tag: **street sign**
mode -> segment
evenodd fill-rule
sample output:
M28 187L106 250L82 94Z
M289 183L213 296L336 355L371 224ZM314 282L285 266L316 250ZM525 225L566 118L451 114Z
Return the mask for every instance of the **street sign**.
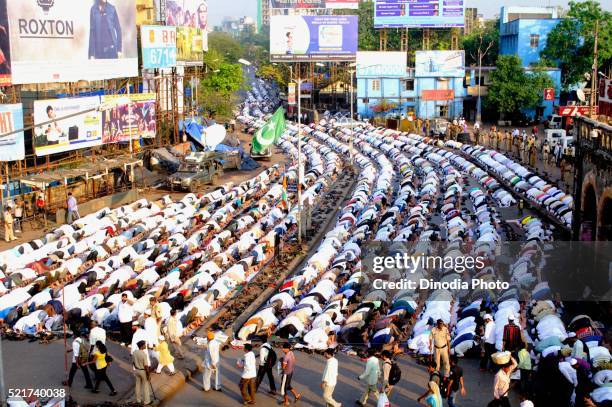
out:
M558 111L560 116L567 116L571 117L585 115L589 115L591 107L589 106L559 106ZM598 110L597 106L594 106L594 113L597 114Z
M544 91L544 100L547 101L554 101L555 97L554 92L554 88L545 88Z

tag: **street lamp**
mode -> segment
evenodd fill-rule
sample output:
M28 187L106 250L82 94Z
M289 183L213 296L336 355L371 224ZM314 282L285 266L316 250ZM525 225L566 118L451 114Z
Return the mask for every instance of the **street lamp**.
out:
M303 174L301 162L301 145L302 141L301 134L301 84L306 80L301 79L299 69L298 72L298 79L292 79L293 73L292 65L290 68L291 76L289 82L293 82L297 84L298 121L298 184L297 188L298 210L298 215L297 219L298 223L298 244L302 244L302 221L301 217L302 213L301 191L301 187L303 179Z
M356 63L352 63L348 66L354 69L349 69L350 77L351 77L350 90L351 95L350 100L350 124L351 136L349 146L349 152L351 164L353 163L353 152L354 154L353 148L354 126L354 78L356 71Z

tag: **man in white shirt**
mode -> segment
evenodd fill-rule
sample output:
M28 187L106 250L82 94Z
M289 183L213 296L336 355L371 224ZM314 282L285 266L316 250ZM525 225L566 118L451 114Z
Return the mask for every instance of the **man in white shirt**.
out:
M177 354L178 359L184 359L183 347L182 346L181 337L183 333L183 328L181 323L177 317L177 313L176 309L171 309L170 313L170 317L168 319L166 327L168 336L169 344L171 344L175 354Z
M271 344L267 342L267 337L264 343L260 348L259 359L259 364L256 381L256 391L257 391L263 380L266 375L269 381L270 389L269 394L276 395L276 387L274 378L273 373L273 369L276 363L277 359L276 354L272 348Z
M238 363L239 367L243 368L241 379L239 385L241 394L245 403L242 404L255 404L256 372L256 357L252 350L252 345L248 343L244 345L244 350L245 354L243 360Z
M503 406L510 406L508 395L511 380L510 376L513 370L517 367L517 363L515 359L511 356L511 362L507 364L501 368L495 376L493 390L493 395L495 400L498 400L498 405Z
M86 384L85 389L93 389L92 384L88 369L85 364L87 361L89 349L85 340L81 337L81 333L77 329L74 333L75 338L72 343L72 363L67 382L66 380L61 383L65 386L71 387L73 382L74 376L79 368L81 369L85 377Z
M491 355L496 352L495 343L496 343L495 324L491 315L487 313L484 317L485 322L484 329L483 339L484 343L484 353L481 359L480 364L480 370L483 371L487 370L491 359Z
M91 347L90 352L92 351L98 340L104 344L106 343L106 331L102 328L98 326L97 322L92 320L90 324L90 328L89 341Z
M134 301L128 298L127 293L122 293L121 300L118 305L118 317L120 325L121 339L121 345L126 346L132 342L132 326L134 314L133 307Z
M338 402L333 399L333 394L335 387L337 383L338 369L338 360L334 357L332 349L328 349L324 351L324 356L327 361L325 367L322 380L321 387L323 391L323 398L327 406L340 407L342 404Z
M206 393L211 390L211 380L214 374L214 390L221 391L220 372L220 343L215 338L214 332L210 331L207 334L207 338L208 342L205 349L204 354L203 388Z

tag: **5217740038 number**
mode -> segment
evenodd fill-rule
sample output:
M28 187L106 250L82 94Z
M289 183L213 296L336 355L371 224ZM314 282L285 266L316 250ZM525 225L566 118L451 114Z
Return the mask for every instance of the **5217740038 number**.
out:
M66 389L60 388L54 389L50 388L46 389L44 388L40 389L30 388L9 388L8 391L8 398L15 398L19 397L24 398L29 398L33 396L39 398L64 397L66 396Z

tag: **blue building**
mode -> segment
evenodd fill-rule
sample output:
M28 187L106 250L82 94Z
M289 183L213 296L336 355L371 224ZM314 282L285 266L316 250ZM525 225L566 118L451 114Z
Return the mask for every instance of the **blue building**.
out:
M546 7L526 7L513 6L509 7L502 7L500 14L500 34L499 55L517 55L521 60L524 68L536 63L540 60L540 52L545 48L547 37L550 32L560 21L557 17L557 13L556 8Z
M417 57L417 68L406 68L406 53L386 52L358 53L357 75L357 111L362 117L414 115L419 118L450 118L463 116L463 99L467 93L464 83L463 51L428 51L423 53L423 58L428 57L430 66L436 69L422 70ZM447 55L461 55L460 59L450 63Z
M546 41L549 33L554 29L561 19L558 18L557 9L552 7L529 7L512 6L501 8L500 17L500 38L499 51L500 55L515 55L520 58L523 66L527 72L531 71L530 67L540 61L540 53L546 46ZM555 101L543 101L542 105L534 109L526 109L522 112L531 119L544 119L553 113L554 105L558 105L561 88L561 71L556 68L547 68L546 72L553 81L555 89Z

